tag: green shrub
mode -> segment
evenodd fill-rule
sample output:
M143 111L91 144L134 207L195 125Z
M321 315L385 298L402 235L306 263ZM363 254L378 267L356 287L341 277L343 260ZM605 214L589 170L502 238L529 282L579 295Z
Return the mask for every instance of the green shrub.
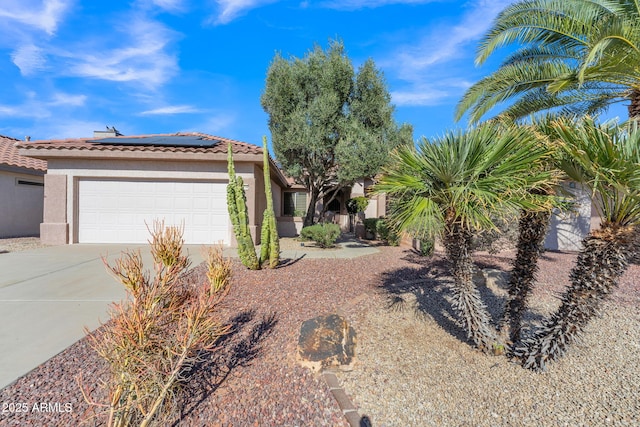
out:
M380 219L378 218L367 218L363 221L366 232L373 234L375 239L375 237L377 232L377 224Z
M356 214L360 212L364 212L367 207L369 202L368 198L363 196L359 196L349 199L346 203L346 207L349 214Z
M426 237L419 240L419 251L421 256L426 257L433 255L435 247L435 242L433 238Z
M374 238L381 240L392 246L398 246L400 241L399 235L393 230L389 226L385 218L368 218L364 220L364 226L366 231L374 235Z
M323 248L329 248L334 246L337 239L340 235L340 229L339 225L331 223L322 223L302 228L300 235L302 238L315 241L317 245Z
M392 246L398 246L400 241L399 235L393 230L389 226L386 219L382 218L377 220L376 227L376 233L379 239L383 241Z

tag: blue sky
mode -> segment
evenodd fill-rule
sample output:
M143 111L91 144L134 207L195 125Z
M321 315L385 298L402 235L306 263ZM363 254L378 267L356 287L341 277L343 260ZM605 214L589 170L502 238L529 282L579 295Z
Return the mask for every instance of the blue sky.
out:
M453 109L467 87L493 70L499 61L498 55L478 69L473 62L476 45L499 11L512 1L496 0L459 1L455 0L199 0L1 0L0 13L0 134L21 138L28 135L35 139L87 137L112 125L126 135L197 131L258 144L268 131L267 117L259 104L267 69L276 52L300 58L317 43L326 48L329 39L343 39L347 53L357 67L370 57L384 73L396 112L396 120L414 125L414 138L437 136L453 126Z

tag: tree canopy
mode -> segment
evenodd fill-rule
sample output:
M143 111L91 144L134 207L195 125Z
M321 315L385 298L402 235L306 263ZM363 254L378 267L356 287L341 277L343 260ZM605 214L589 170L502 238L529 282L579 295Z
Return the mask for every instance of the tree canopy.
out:
M502 103L508 104L500 115L514 119L522 118L540 111L559 109L561 113L569 115L595 114L604 110L613 103L630 100L629 117L640 118L640 7L637 1L621 0L521 0L505 8L496 19L492 27L481 42L476 59L476 64L481 64L499 48L514 44L521 46L506 58L498 69L469 88L457 106L456 120L469 111L470 122L477 122L494 107Z
M305 220L305 226L314 223L316 202L327 197L331 199L343 188L351 186L359 178L375 176L386 161L390 150L402 143L412 143L412 128L408 125L398 126L393 118L394 108L382 74L375 66L373 60L369 59L355 72L352 62L347 56L342 42L331 40L326 51L317 45L301 59L294 57L286 59L277 53L268 70L265 89L261 98L262 106L269 116L269 125L275 157L287 175L306 187L310 195L309 208Z

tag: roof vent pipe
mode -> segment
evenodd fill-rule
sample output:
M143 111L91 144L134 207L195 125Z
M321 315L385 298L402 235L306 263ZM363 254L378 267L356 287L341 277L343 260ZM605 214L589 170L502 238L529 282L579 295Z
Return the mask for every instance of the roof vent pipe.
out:
M110 127L106 125L106 131L94 131L94 138L103 138L114 137L123 136L115 127L115 126Z

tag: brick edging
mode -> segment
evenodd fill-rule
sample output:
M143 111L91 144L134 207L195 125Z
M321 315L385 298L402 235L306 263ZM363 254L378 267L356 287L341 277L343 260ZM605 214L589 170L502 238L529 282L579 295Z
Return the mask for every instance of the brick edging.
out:
M351 427L369 426L370 424L367 418L363 419L357 410L357 409L343 388L340 384L338 379L334 372L330 371L323 371L322 376L339 406L345 418Z

